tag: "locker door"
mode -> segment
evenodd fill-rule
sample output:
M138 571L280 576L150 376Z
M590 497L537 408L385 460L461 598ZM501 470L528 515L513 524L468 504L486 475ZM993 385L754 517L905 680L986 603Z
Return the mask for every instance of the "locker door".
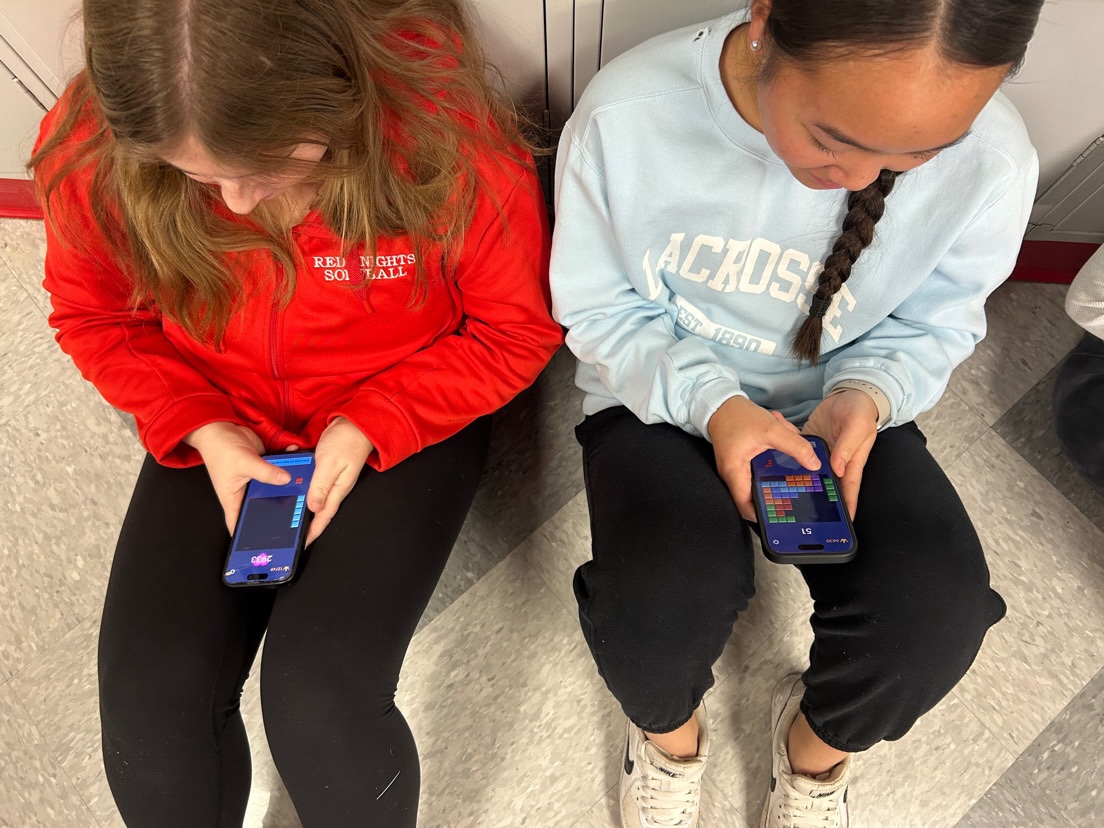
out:
M0 34L19 55L26 68L19 66L11 67L37 98L49 107L60 95L68 81L83 63L81 27L79 19L80 1L74 0L0 0Z
M36 135L38 125L45 111L27 91L6 64L0 62L0 112L4 113L3 127L0 131L0 178L29 178L24 168Z
M1032 241L1039 240L1096 243L1104 242L1104 136L1100 136L1056 182L1037 198L1025 238Z
M587 84L599 68L621 53L658 34L726 15L746 4L738 0L684 0L676 4L667 0L576 0L576 52L574 90L576 103Z
M541 121L548 108L546 80L544 3L540 0L472 0L470 4L479 34L490 59L501 71L507 83L510 95L527 113Z
M545 4L554 0L469 0L476 27L489 59L501 72L511 98L532 121L546 129L555 128L554 121L563 119L553 118L550 111ZM546 195L552 192L551 167L543 158L538 164L538 170Z

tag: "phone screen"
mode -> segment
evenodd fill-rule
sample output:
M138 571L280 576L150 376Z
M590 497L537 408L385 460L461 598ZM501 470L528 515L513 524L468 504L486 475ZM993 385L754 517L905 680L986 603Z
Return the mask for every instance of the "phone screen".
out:
M273 585L289 580L294 574L307 522L306 498L314 468L314 456L311 451L265 456L266 462L286 469L291 475L290 483L280 486L251 481L247 488L223 576L228 585Z
M827 449L820 439L810 439L821 461L821 471L808 470L787 454L774 450L764 452L753 459L753 485L764 548L772 558L791 557L796 562L809 562L818 559L849 557L855 546L853 533L837 483L830 469Z

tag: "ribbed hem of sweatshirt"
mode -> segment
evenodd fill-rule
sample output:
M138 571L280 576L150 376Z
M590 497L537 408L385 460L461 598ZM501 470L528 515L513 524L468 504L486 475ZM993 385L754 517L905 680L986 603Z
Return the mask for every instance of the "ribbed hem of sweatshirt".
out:
M391 468L424 448L417 432L403 411L389 398L380 392L362 393L355 399L355 404L344 406L327 418L330 423L339 416L351 421L372 443L375 449L367 459L367 465L379 471Z
M182 442L189 433L205 425L216 422L242 423L229 400L221 394L209 394L186 397L176 400L147 424L140 424L140 437L143 444L159 463L167 467L176 468L193 467L202 463L202 458L198 451Z
M741 389L739 384L727 378L719 377L695 386L690 396L688 416L689 422L699 435L709 440L708 427L709 420L724 402L735 396L747 396Z

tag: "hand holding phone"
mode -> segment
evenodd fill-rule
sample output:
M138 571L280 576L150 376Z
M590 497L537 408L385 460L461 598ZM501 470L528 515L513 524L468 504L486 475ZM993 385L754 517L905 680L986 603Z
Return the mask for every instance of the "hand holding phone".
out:
M223 572L223 581L229 586L273 586L289 582L296 574L304 547L311 514L306 505L307 495L315 467L313 451L265 455L263 460L289 473L290 481L281 485L252 480L247 486Z
M832 469L842 487L842 494L852 520L856 513L863 471L878 434L878 411L873 399L861 390L849 389L841 392L834 392L819 403L805 424L803 433L823 437L831 449Z
M246 426L224 421L217 421L205 425L188 434L183 441L198 451L202 458L216 494L223 508L228 533L233 533L238 519L246 485L253 480L279 485L288 481L288 473L262 460L264 445L258 436Z
M713 447L718 473L727 486L741 516L747 520L755 520L750 462L752 458L768 447L780 449L807 462L815 464L817 459L814 451L802 437L797 428L785 420L780 412L768 410L741 396L734 396L723 403L709 420L707 428Z
M766 557L776 563L839 563L851 560L857 551L854 529L842 496L842 488L831 467L827 445L820 437L805 436L820 459L820 469L813 472L785 453L770 449L752 459L753 500L758 520L760 538Z
M314 514L311 528L306 540L308 546L321 534L333 518L344 499L355 485L374 446L355 424L338 415L320 436L315 450L316 454L317 468L308 496L308 505Z

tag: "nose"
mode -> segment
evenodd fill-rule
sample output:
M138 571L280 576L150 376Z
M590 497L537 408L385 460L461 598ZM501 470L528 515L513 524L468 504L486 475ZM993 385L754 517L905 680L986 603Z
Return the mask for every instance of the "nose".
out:
M220 185L223 200L231 211L240 215L249 214L265 196L263 189L256 186L240 182L228 182Z
M849 191L856 191L861 190L878 178L883 165L876 159L864 160L849 163L846 167L836 167L832 176L832 180Z

